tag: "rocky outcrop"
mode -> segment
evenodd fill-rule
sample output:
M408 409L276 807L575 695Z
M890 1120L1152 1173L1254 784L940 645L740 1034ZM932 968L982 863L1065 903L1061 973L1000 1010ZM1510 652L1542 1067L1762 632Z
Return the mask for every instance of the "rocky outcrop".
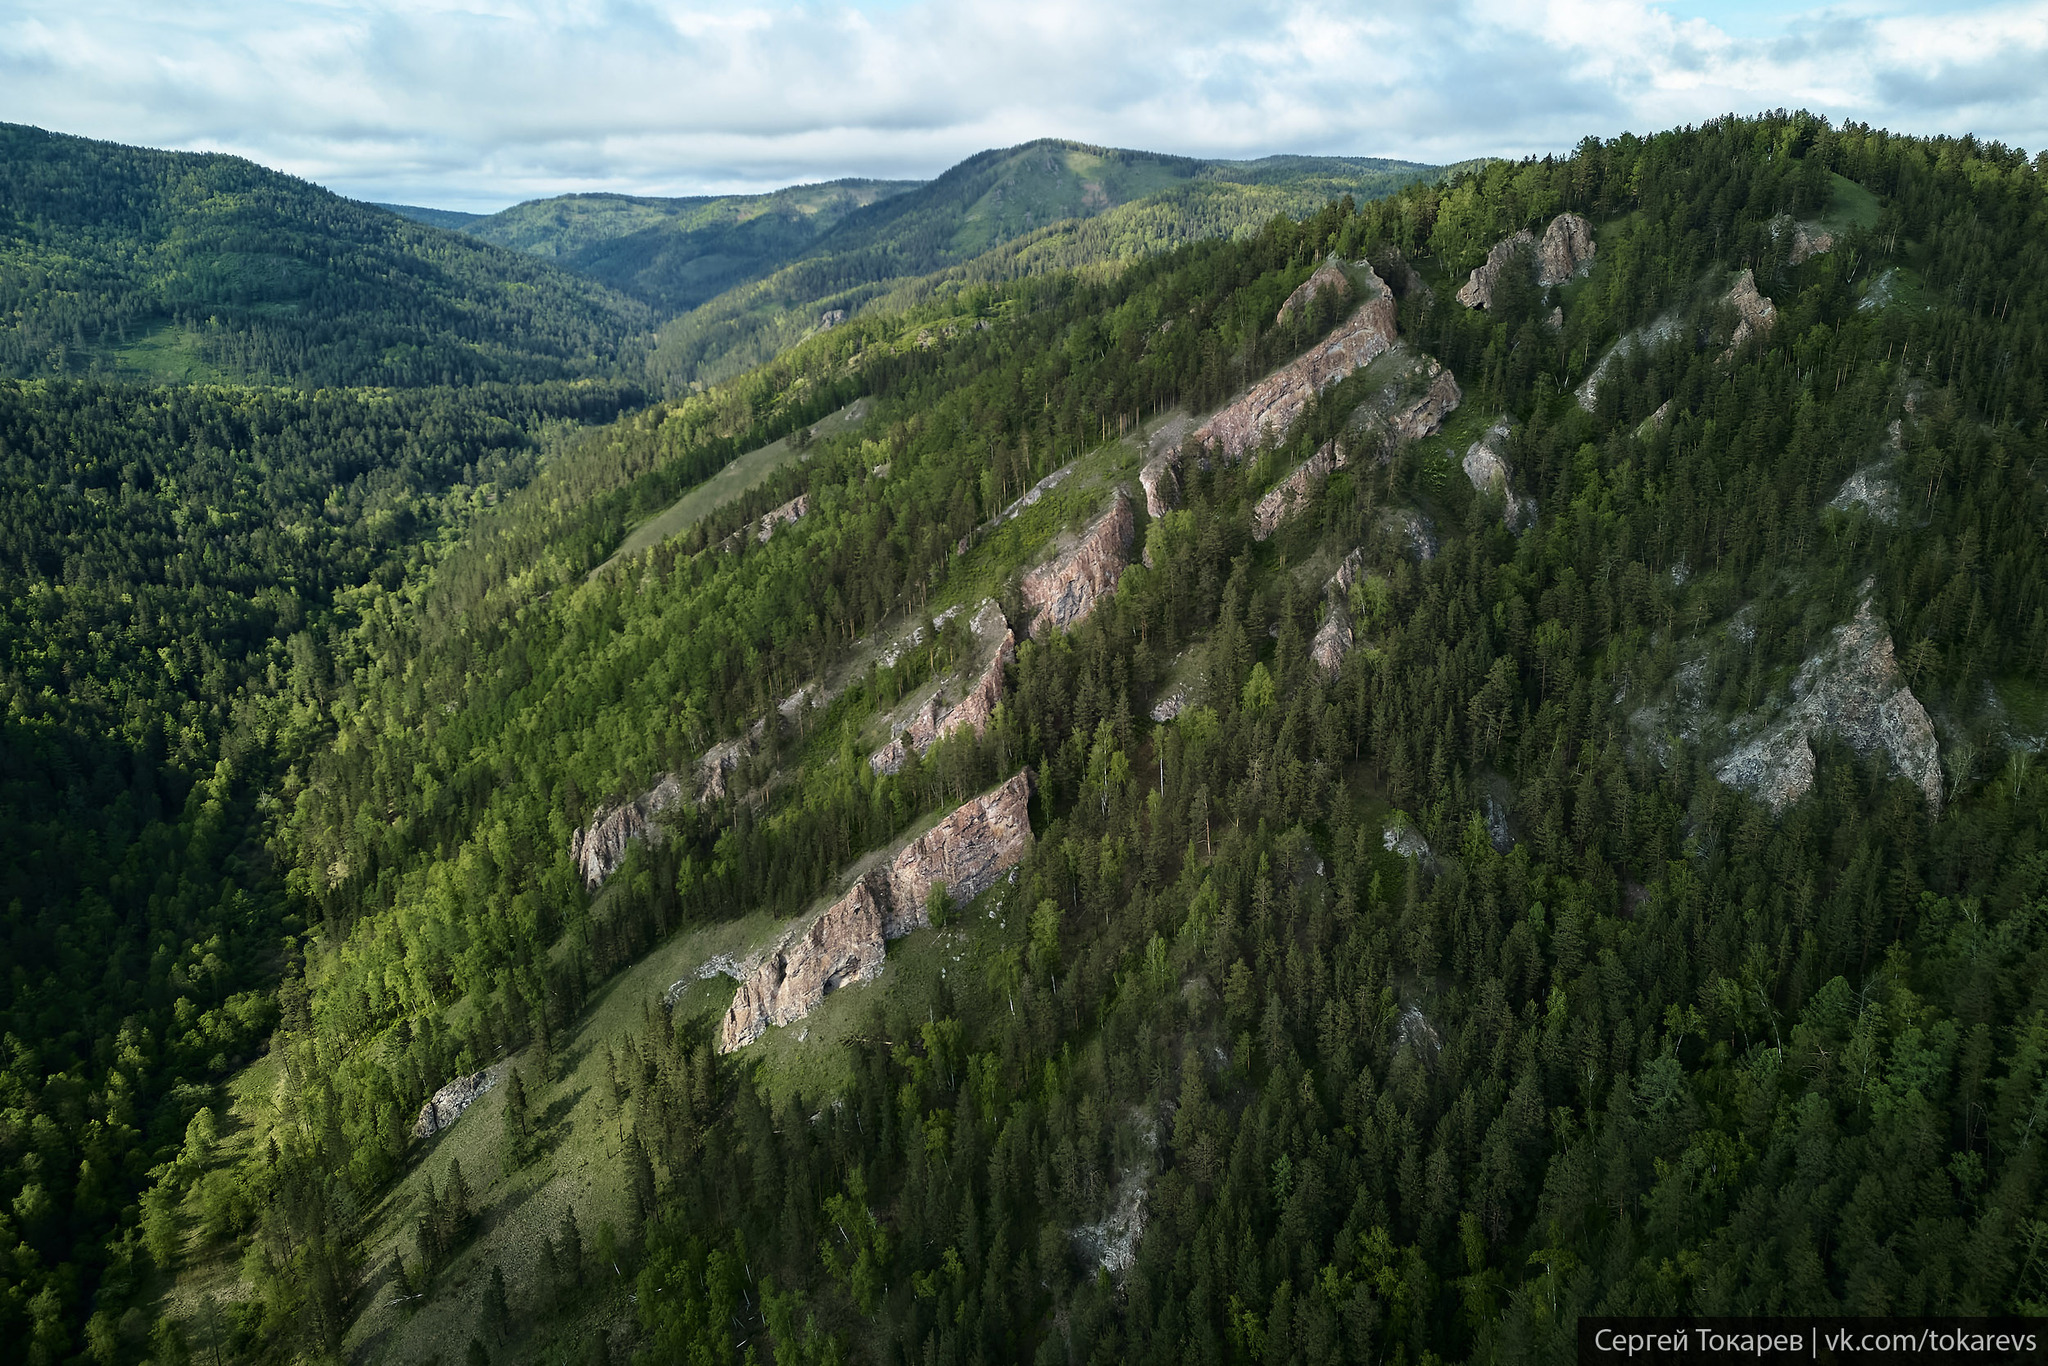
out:
M1728 347L1730 356L1747 341L1770 329L1775 321L1775 305L1759 293L1752 270L1745 268L1738 276L1725 300L1736 309L1738 321Z
M1458 301L1467 307L1491 309L1502 273L1526 253L1532 257L1537 285L1547 287L1562 284L1591 269L1597 248L1591 223L1577 214L1563 213L1551 220L1540 242L1527 229L1515 232L1496 244L1458 292Z
M1863 756L1886 755L1895 771L1921 788L1933 810L1941 807L1943 789L1938 742L1925 708L1900 679L1889 632L1866 597L1851 622L1835 630L1829 645L1805 662L1793 684L1794 703L1776 724L1726 756L1716 771L1723 782L1751 793L1778 814L1810 790L1814 776L1813 735L1833 734Z
M571 839L570 856L589 891L595 892L624 860L625 851L632 841L645 838L659 843L663 833L655 817L683 799L684 789L676 773L664 774L647 792L617 806L600 806L593 814L589 825L575 832Z
M1041 640L1048 632L1065 629L1087 616L1099 598L1113 591L1127 563L1136 525L1129 499L1119 489L1109 510L1092 524L1073 548L1025 576L1022 586L1023 601L1034 613L1028 633Z
M1330 336L1226 406L1194 432L1194 440L1228 460L1236 460L1257 446L1269 431L1276 439L1284 436L1305 409L1311 396L1368 364L1392 347L1396 334L1395 306L1392 292L1369 267L1360 267L1363 302Z
M833 989L874 978L885 960L885 942L929 925L928 903L933 888L943 884L952 900L963 904L984 892L1021 858L1031 839L1028 821L1029 773L1021 772L995 790L962 806L898 853L888 864L868 873L820 915L787 933L744 978L721 1025L720 1052L731 1052L759 1038L767 1029L805 1018Z
M1157 518L1176 507L1180 500L1179 467L1176 452L1163 452L1149 459L1140 470L1139 481L1145 495L1148 517Z
M451 1126L464 1111L496 1084L501 1067L493 1067L456 1079L442 1087L423 1105L412 1133L415 1139L430 1138Z
M1283 521L1308 499L1329 473L1344 467L1345 455L1339 442L1328 441L1283 481L1264 495L1255 506L1252 515L1254 540L1261 541L1270 537Z
M1428 388L1420 395L1391 415L1389 425L1394 439L1399 441L1419 440L1434 433L1451 411L1455 410L1462 399L1462 392L1450 371L1431 358L1428 368L1432 378Z
M1434 358L1413 352L1401 343L1373 367L1376 375L1384 370L1387 381L1360 404L1347 422L1342 441L1351 458L1362 461L1373 457L1385 461L1403 441L1415 441L1434 433L1463 397L1453 375Z
M1395 247L1389 247L1380 252L1375 252L1375 259L1367 262L1400 299L1408 299L1412 294L1426 300L1433 297L1433 293L1401 251Z
M808 493L799 495L762 516L756 536L758 541L764 543L770 539L779 526L801 519L808 511Z
M698 767L699 804L724 799L728 794L727 778L742 761L753 754L764 727L758 722L747 734L730 739L712 747L700 758Z
M1519 254L1534 249L1536 238L1525 228L1503 239L1491 248L1485 261L1473 270L1467 281L1457 292L1457 301L1469 308L1491 308L1495 291L1502 273L1509 268Z
M1780 238L1789 231L1792 239L1788 256L1791 264L1800 264L1813 257L1831 251L1835 244L1831 233L1817 223L1793 221L1789 215L1780 215L1771 225L1773 238Z
M1427 516L1413 509L1402 509L1385 514L1385 525L1417 561L1427 561L1433 559L1440 549L1441 542L1434 524Z
M971 729L976 735L983 733L1002 695L1004 672L1015 656L1015 636L1006 629L987 665L963 698L950 708L943 707L942 694L936 693L912 715L908 724L870 758L871 767L878 772L893 774L900 770L912 752L921 755L940 739L960 729Z
M1325 584L1326 615L1310 645L1311 659L1329 675L1334 676L1355 643L1353 626L1350 614L1350 591L1362 569L1363 549L1354 549L1340 564L1338 569Z
M1511 472L1504 453L1511 427L1502 419L1469 447L1463 461L1463 469L1475 490L1501 497L1504 502L1503 518L1511 530L1521 530L1525 517L1533 512L1533 504L1520 498L1513 490Z
M1898 491L1892 480L1886 477L1881 466L1873 466L1854 472L1826 505L1830 509L1844 511L1861 506L1873 520L1889 525L1895 524L1898 518Z
M1307 310L1318 295L1328 293L1340 299L1348 296L1351 291L1350 279L1333 258L1320 266L1288 296L1279 309L1276 318L1276 325L1285 325L1292 317Z
M1593 228L1588 220L1574 213L1563 213L1554 218L1548 226L1536 252L1537 284L1546 287L1560 285L1591 269L1596 250Z

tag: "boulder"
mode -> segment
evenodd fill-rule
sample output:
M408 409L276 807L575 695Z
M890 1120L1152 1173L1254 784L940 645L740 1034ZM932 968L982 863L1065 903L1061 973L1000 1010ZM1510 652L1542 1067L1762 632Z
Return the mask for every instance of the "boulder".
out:
M1889 632L1866 596L1852 621L1834 631L1829 644L1804 663L1792 687L1795 702L1777 723L1727 756L1716 771L1723 782L1752 793L1778 814L1812 788L1815 765L1811 736L1832 733L1861 755L1884 754L1894 770L1922 789L1932 809L1939 811L1944 795L1938 743L1927 711L1900 679Z
M1139 481L1145 495L1148 517L1159 518L1179 504L1180 496L1178 459L1175 452L1163 452L1149 459L1140 470Z
M575 832L571 840L570 855L588 890L595 892L623 861L626 849L633 840L646 838L658 842L663 833L655 817L683 799L684 791L678 775L671 773L662 775L649 790L617 806L600 806L593 814L589 825Z
M1548 226L1537 249L1537 283L1545 287L1560 285L1591 269L1596 250L1593 228L1588 219L1573 213L1563 213L1554 218Z
M1463 461L1463 469L1475 490L1501 497L1504 501L1503 519L1511 530L1521 530L1526 512L1532 511L1532 506L1519 497L1512 488L1511 470L1503 452L1511 429L1504 419L1495 424L1476 442L1469 447Z
M1361 267L1363 303L1330 335L1299 358L1259 382L1194 431L1194 440L1231 461L1255 448L1267 433L1283 438L1315 394L1370 363L1392 346L1396 335L1395 305L1391 291L1370 267Z
M1304 312L1319 294L1329 293L1340 299L1349 295L1351 288L1350 279L1333 258L1320 266L1288 296L1279 309L1276 318L1276 325L1284 325L1297 314Z
M495 1086L500 1068L489 1068L456 1079L441 1087L422 1107L413 1130L413 1138L430 1138L449 1127L475 1101Z
M1506 237L1491 248L1485 261L1473 270L1467 281L1457 292L1457 301L1469 308L1490 308L1499 278L1518 253L1534 247L1534 235L1525 229Z
M1021 858L1031 839L1028 819L1029 773L1019 772L995 790L961 806L919 838L910 842L885 866L867 873L825 911L784 935L742 981L721 1026L719 1051L729 1053L759 1038L768 1027L785 1025L806 1017L833 989L874 978L884 964L885 942L929 925L928 904L933 886L943 884L954 901L964 903L981 894Z
M1120 489L1115 495L1110 509L1092 524L1073 548L1026 575L1021 586L1024 602L1034 613L1028 633L1041 640L1049 631L1064 630L1087 616L1098 599L1113 591L1126 565L1135 530L1135 520L1129 500Z

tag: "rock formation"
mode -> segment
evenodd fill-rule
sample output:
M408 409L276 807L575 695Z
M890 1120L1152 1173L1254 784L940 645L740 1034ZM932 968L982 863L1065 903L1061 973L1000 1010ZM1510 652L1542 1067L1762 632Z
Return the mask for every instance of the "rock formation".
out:
M1276 325L1285 325L1296 313L1305 312L1319 294L1329 292L1341 299L1351 292L1350 279L1333 258L1320 266L1288 296L1279 309L1276 318Z
M1458 302L1469 308L1491 308L1495 290L1502 272L1508 268L1518 253L1535 247L1535 237L1525 228L1503 239L1490 250L1485 261L1473 270L1469 278L1456 295Z
M1737 278L1726 299L1737 311L1738 321L1728 347L1728 354L1732 355L1748 340L1770 329L1775 320L1775 306L1770 300L1759 293L1751 269L1745 268Z
M1432 377L1429 389L1390 416L1389 424L1395 440L1419 440L1435 432L1449 413L1457 408L1462 399L1462 392L1450 371L1432 358L1427 366Z
M1506 421L1502 419L1469 447L1463 461L1463 469L1475 490L1500 496L1504 501L1504 519L1510 530L1521 530L1526 514L1533 511L1533 505L1526 503L1513 491L1510 468L1503 452L1511 429Z
M1427 516L1413 509L1402 509L1385 513L1385 524L1396 537L1405 543L1408 550L1418 561L1432 560L1440 548L1441 543L1433 523Z
M1254 540L1266 540L1294 510L1306 501L1329 473L1345 466L1345 454L1339 442L1328 441L1283 481L1265 494L1254 507L1252 518Z
M593 814L589 825L575 832L571 839L570 854L588 890L595 892L623 861L628 844L637 839L661 840L663 833L655 817L683 799L683 787L676 773L662 775L648 791L617 806L600 806Z
M1793 264L1800 264L1813 257L1831 251L1834 245L1833 235L1817 223L1795 222L1787 215L1781 215L1771 224L1774 237L1780 237L1789 230L1793 236L1788 259Z
M479 1098L493 1088L502 1069L501 1065L457 1078L440 1088L422 1107L413 1130L413 1138L430 1138L451 1126L460 1115Z
M1578 214L1563 213L1551 220L1537 249L1537 284L1545 287L1560 285L1591 269L1596 250L1592 224Z
M1829 644L1805 662L1792 686L1795 702L1780 721L1727 756L1716 771L1724 783L1751 792L1778 814L1812 788L1815 764L1811 736L1832 733L1862 755L1885 754L1896 771L1921 788L1931 807L1939 811L1943 794L1938 742L1925 708L1900 679L1889 633L1866 597L1850 624L1835 629Z
M1890 525L1896 523L1898 515L1897 488L1885 475L1879 465L1856 471L1847 479L1842 487L1825 506L1841 512L1861 505L1875 521Z
M884 962L886 941L927 926L931 890L942 883L953 901L964 904L982 893L1021 858L1030 838L1028 818L1029 773L1020 772L995 790L960 807L897 854L887 865L869 872L819 916L785 934L743 980L721 1025L720 1052L731 1052L759 1038L770 1025L782 1026L807 1016L829 992L850 983L872 979Z
M1168 451L1153 456L1140 470L1139 481L1145 495L1148 517L1159 518L1178 505L1180 498L1178 459L1175 452Z
M1363 551L1355 548L1340 564L1338 569L1326 583L1324 591L1328 606L1327 612L1310 645L1311 658L1328 674L1334 677L1355 642L1349 602L1350 591L1362 568Z
M801 494L762 516L757 533L757 540L765 544L780 525L793 522L803 517L808 512L808 494Z
M1109 510L1094 522L1072 549L1026 575L1021 586L1024 602L1034 613L1029 632L1033 638L1043 638L1049 631L1065 629L1086 616L1100 597L1113 591L1127 563L1136 525L1129 500L1119 489Z
M1537 285L1547 287L1562 284L1591 268L1597 248L1591 223L1577 214L1564 213L1551 220L1540 242L1527 229L1515 232L1496 244L1458 292L1458 301L1469 308L1491 308L1501 275L1525 250L1532 253Z
M1224 408L1194 432L1194 440L1232 461L1256 447L1268 430L1277 438L1285 436L1313 395L1368 364L1391 347L1396 335L1395 306L1392 292L1369 267L1360 267L1364 300L1341 326L1302 356L1254 385L1247 393Z
M1002 694L1004 670L1015 658L1015 636L1006 628L988 664L964 697L950 709L943 709L940 693L935 693L911 718L907 726L870 757L870 766L878 772L894 774L906 763L912 750L921 755L941 738L964 727L978 734L983 733Z

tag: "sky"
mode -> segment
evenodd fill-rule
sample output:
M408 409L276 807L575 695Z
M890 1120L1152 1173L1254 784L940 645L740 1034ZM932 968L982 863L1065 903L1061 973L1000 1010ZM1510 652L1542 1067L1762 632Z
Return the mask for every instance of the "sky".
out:
M153 147L231 151L363 199L482 211L561 192L731 193L850 175L926 179L975 151L1047 136L1200 156L1254 157L1283 152L1380 156L1432 162L1565 151L1587 134L1607 136L1786 106L1918 133L1970 133L2037 151L2048 144L2048 0L1993 4L1914 0L1858 0L1811 9L1752 0L1388 0L1375 4L1158 0L855 0L836 3L675 0L10 0L0 7L0 120Z

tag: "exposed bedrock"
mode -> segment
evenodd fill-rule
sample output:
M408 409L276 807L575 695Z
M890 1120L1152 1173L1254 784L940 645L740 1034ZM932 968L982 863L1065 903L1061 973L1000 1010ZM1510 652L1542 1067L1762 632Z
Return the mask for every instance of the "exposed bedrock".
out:
M1888 629L1866 598L1850 623L1835 629L1829 644L1805 662L1793 684L1794 704L1780 721L1727 756L1716 771L1723 782L1752 793L1777 813L1803 797L1812 786L1816 764L1810 738L1831 733L1861 755L1885 754L1894 770L1922 789L1931 807L1938 811L1944 794L1938 743L1928 712L1900 678Z
M1113 591L1127 563L1135 531L1135 519L1129 499L1119 489L1109 510L1094 522L1071 549L1026 575L1021 586L1024 603L1034 612L1028 634L1041 640L1048 632L1065 629L1087 616L1099 598Z
M780 526L801 519L808 512L808 494L799 494L794 498L763 515L760 520L756 540L766 543Z
M929 898L934 887L943 884L950 898L963 904L984 892L1021 858L1031 840L1028 820L1029 772L1024 770L994 790L958 808L930 830L904 847L888 864L867 873L825 911L784 935L743 979L721 1026L720 1051L729 1053L759 1038L767 1029L805 1018L833 989L874 978L885 960L885 942L929 925Z
M1310 654L1315 663L1332 677L1338 672L1344 658L1355 645L1354 630L1350 613L1350 591L1362 569L1363 549L1354 549L1340 564L1338 569L1325 584L1326 614L1311 643Z
M1256 447L1268 431L1277 439L1286 435L1313 395L1368 364L1391 347L1396 335L1395 302L1390 289L1368 265L1355 267L1364 301L1332 334L1291 363L1272 373L1193 432L1194 440L1232 461Z
M1501 497L1504 504L1503 515L1506 525L1512 530L1521 530L1527 521L1533 521L1534 502L1520 498L1512 489L1512 472L1505 455L1506 444L1511 428L1504 418L1497 422L1478 440L1469 447L1463 461L1463 469L1475 490Z
M1179 469L1177 453L1168 451L1154 456L1140 469L1139 481L1145 495L1148 517L1158 518L1177 506L1180 500Z
M1580 215L1567 213L1558 215L1549 223L1540 242L1526 228L1500 240L1489 252L1485 261L1473 270L1467 282L1459 289L1457 299L1468 308L1491 308L1501 276L1523 251L1530 251L1537 284L1546 287L1561 284L1590 269L1597 250L1591 223Z
M429 1138L451 1126L468 1107L494 1087L504 1064L452 1080L442 1087L423 1105L412 1133L415 1138Z
M595 891L623 862L628 845L636 839L660 840L663 834L656 819L660 813L684 799L684 789L676 773L664 774L647 792L617 806L599 806L587 827L577 830L571 840L570 855L588 890Z
M1736 279L1725 300L1736 308L1738 320L1727 351L1731 354L1745 342L1771 328L1775 321L1775 305L1759 293L1752 270L1745 268Z
M1336 440L1328 441L1283 481L1265 494L1254 507L1252 518L1254 540L1264 541L1310 497L1329 473L1345 466L1345 452Z
M912 717L906 727L870 757L870 766L879 772L895 773L906 763L912 750L921 755L941 738L963 728L970 729L977 735L983 733L1002 695L1004 670L1015 658L1015 634L1006 628L990 660L964 696L950 708L944 707L941 693L935 693Z
M1279 309L1276 318L1276 324L1285 324L1296 314L1306 310L1318 295L1327 293L1341 299L1349 295L1351 288L1350 279L1333 257L1320 266L1288 296Z

